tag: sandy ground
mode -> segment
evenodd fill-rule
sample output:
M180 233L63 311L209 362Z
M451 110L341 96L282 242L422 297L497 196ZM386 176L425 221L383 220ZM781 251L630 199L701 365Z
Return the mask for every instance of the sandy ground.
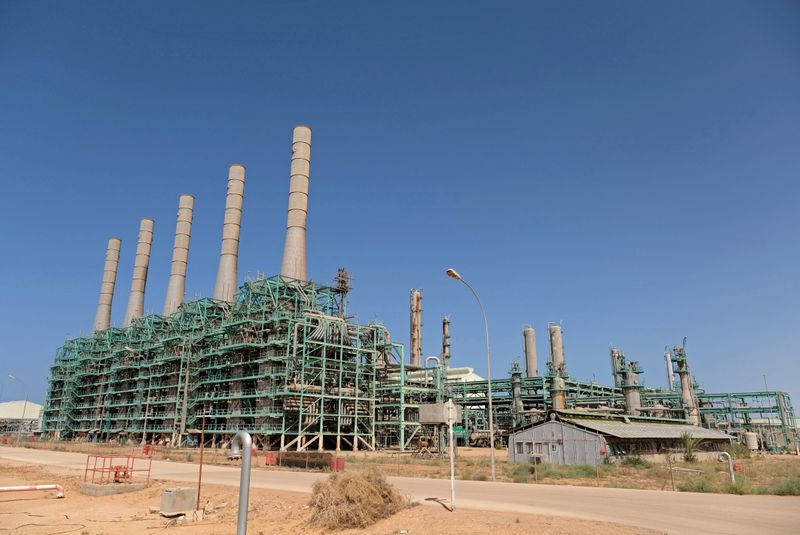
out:
M237 495L235 488L204 484L200 504L208 511L202 522L178 523L148 512L149 506L158 506L162 489L186 484L158 481L142 491L98 498L86 496L79 492L80 477L56 472L46 467L0 460L0 485L13 485L60 482L66 489L66 498L57 500L53 492L0 493L0 533L35 535L77 534L84 535L157 533L166 529L172 533L201 534L230 534L235 532ZM414 506L365 530L346 530L338 533L364 533L378 535L411 534L583 534L604 535L653 534L658 532L606 523L548 516L466 510L447 511L443 508ZM307 494L251 489L248 533L292 534L297 533L321 534L326 532L308 526L307 521L309 514Z

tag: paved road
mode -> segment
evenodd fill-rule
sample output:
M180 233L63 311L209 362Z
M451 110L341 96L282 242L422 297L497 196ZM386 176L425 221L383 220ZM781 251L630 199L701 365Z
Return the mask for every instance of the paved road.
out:
M467 481L456 481L456 506L464 508L562 516L614 522L676 534L736 534L749 535L753 533L800 534L800 497L747 496L683 493L639 490ZM56 470L83 470L86 460L85 454L18 448L0 448L0 458L47 465ZM251 487L308 493L315 481L326 476L318 473L254 470L251 477ZM427 503L426 498L450 499L449 481L417 478L389 477L390 481L415 500ZM161 480L196 482L198 465L173 462L153 461L151 477ZM203 482L233 486L238 485L239 468L205 465L203 473Z

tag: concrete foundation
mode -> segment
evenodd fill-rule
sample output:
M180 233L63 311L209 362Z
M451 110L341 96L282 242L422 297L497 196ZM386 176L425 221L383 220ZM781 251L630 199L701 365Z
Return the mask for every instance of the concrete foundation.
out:
M197 489L185 487L166 488L162 493L160 509L161 515L170 515L183 513L186 514L192 513L195 511L197 499Z
M79 491L83 494L98 497L138 491L145 488L147 484L141 483L107 484L99 485L101 484L83 483L80 486Z

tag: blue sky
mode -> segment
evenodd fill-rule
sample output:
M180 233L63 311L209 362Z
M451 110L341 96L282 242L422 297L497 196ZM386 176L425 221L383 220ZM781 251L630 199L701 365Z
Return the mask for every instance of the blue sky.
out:
M480 291L490 318L495 376L502 376L522 351L521 328L531 322L538 330L540 362L545 361L547 321L563 322L568 371L576 377L610 382L608 347L613 343L644 365L646 385L663 386L662 350L688 336L688 352L696 377L710 391L759 390L765 373L770 387L787 390L800 402L800 332L798 328L800 195L800 4L793 2L631 2L407 3L292 2L168 2L0 2L0 139L2 287L0 368L3 401L23 395L6 374L14 373L27 384L32 399L42 401L52 355L65 338L91 332L108 236L124 240L112 318L120 323L127 299L139 218L157 220L145 309L158 313L163 305L179 193L196 195L186 296L210 296L218 258L228 164L239 161L247 166L239 275L274 274L279 270L286 214L291 128L302 123L313 127L309 231L309 275L329 283L340 265L353 273L351 308L362 321L382 319L398 341L408 341L408 292L414 286L424 290L424 353L440 352L440 316L452 316L453 363L485 371L482 322L470 293L443 274L452 265Z

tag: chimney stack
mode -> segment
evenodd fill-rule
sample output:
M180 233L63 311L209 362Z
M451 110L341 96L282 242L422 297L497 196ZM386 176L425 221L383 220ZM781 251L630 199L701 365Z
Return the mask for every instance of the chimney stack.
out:
M164 317L174 313L183 302L185 294L185 285L193 212L194 196L185 194L179 197L179 203L170 275L163 313Z
M305 282L307 278L306 247L306 228L308 197L310 158L311 129L306 126L298 126L294 128L293 135L287 226L284 251L280 273L282 278L292 279Z
M105 257L105 261L99 299L93 331L95 332L107 329L111 326L111 313L112 303L120 254L121 240L113 237L109 239Z
M128 327L133 319L142 317L144 313L144 300L151 246L153 237L154 220L146 218L141 220L139 232L130 293L126 313L124 318L123 327Z
M557 324L550 324L548 328L549 332L552 372L562 376L565 370L562 331L561 326Z
M413 366L421 366L422 356L422 335L421 331L422 323L422 308L421 304L422 298L422 294L420 290L416 289L412 289L410 296L410 364Z
M232 164L229 169L226 203L220 259L213 299L233 303L235 299L238 277L237 269L244 186L245 172L244 166L237 164Z
M535 329L530 325L523 328L524 348L526 367L526 373L527 377L534 377L538 376L538 370L536 346L536 338Z
M451 357L451 349L450 336L449 331L450 321L448 316L444 316L442 322L442 329L443 333L442 340L442 361L445 368L446 369L450 367Z

